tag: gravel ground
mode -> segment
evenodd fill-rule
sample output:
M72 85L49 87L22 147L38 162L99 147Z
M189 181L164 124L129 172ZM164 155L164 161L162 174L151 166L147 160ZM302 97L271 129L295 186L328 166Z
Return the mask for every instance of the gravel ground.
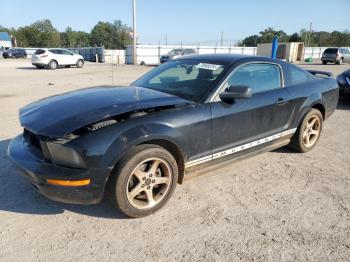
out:
M120 214L105 200L100 205L84 206L57 203L46 199L40 195L21 177L5 155L9 139L21 132L18 120L18 109L29 102L48 96L90 86L116 84L129 84L151 67L127 66L115 66L89 63L82 69L71 68L52 71L34 69L27 60L0 60L0 261L78 261L180 261L349 261L350 249L350 102L341 102L332 117L325 123L323 133L318 145L313 151L306 154L298 154L284 148L260 155L192 179L177 187L176 192L165 208L153 215L142 219L127 219ZM346 65L337 66L303 65L308 68L331 71L336 75L350 66Z

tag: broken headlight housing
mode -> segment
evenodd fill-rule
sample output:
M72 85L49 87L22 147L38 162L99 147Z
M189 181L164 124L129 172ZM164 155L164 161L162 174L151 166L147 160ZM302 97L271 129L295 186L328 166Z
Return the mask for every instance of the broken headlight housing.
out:
M68 147L67 147L63 144L56 143L52 142L48 142L47 141L46 146L47 151L43 150L44 151L44 155L50 159L53 163L64 166L75 168L85 169L87 167L86 166L79 152L78 152L72 148Z

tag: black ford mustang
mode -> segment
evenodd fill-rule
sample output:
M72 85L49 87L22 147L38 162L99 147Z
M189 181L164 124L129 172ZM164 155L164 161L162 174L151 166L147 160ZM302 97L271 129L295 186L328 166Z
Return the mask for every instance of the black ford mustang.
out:
M300 68L282 61L265 58L234 55L198 55L182 57L155 68L128 87L101 87L85 89L47 98L28 105L20 110L20 121L25 131L11 141L8 151L9 156L22 172L41 193L51 199L64 202L86 204L99 203L105 191L117 208L130 217L145 216L161 208L171 196L177 183L181 183L185 175L195 172L203 172L204 168L225 164L229 161L287 145L300 152L307 152L315 146L320 136L323 122L336 108L339 92L337 82L329 77L317 77L323 72L307 72Z

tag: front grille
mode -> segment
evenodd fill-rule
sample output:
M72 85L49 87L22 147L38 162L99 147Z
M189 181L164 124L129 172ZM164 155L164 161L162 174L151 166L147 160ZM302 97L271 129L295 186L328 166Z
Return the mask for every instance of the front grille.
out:
M39 137L33 133L26 129L24 129L23 135L25 140L29 145L34 147L41 151L43 151L42 150Z

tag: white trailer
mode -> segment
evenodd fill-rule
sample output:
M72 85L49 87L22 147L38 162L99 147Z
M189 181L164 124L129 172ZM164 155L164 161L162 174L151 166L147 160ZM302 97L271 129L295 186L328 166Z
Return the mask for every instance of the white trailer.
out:
M297 62L301 62L303 59L304 42L288 42L286 43L279 43L278 45L277 54L277 58L280 59L287 61L291 63ZM257 47L257 55L260 56L270 57L271 55L272 47L272 43L264 43L262 44L258 44Z

